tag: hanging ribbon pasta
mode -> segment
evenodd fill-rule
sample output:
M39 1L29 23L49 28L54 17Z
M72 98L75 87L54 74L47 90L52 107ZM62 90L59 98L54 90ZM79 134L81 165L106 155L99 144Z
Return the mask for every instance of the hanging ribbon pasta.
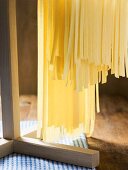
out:
M39 0L38 9L38 17L41 17L42 9L44 9L44 15L42 19L40 18L38 26L39 46L39 59L43 65L42 75L44 73L44 79L42 80L43 86L39 86L39 101L42 97L41 88L45 90L43 101L47 100L47 111L40 110L40 114L46 115L48 116L43 116L43 134L46 134L41 138L48 139L51 133L55 132L58 137L66 133L86 132L89 136L93 133L95 118L95 107L98 113L99 111L99 96L98 84L107 82L108 71L111 70L111 73L115 75L115 77L124 76L128 76L128 58L127 54L128 42L128 1L126 0L82 0ZM44 40L41 39L42 33L41 29L44 30ZM61 109L57 106L62 99ZM40 45L44 45L44 50L42 53ZM69 98L68 103L65 99ZM46 103L41 103L45 105L44 108L46 107ZM41 74L41 66L39 71ZM43 21L44 24L39 24ZM40 102L40 108L42 108ZM44 64L42 61L43 57ZM61 92L63 97L61 97Z

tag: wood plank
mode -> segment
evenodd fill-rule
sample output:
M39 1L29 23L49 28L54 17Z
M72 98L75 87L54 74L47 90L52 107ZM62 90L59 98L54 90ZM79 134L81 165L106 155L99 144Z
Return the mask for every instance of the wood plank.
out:
M20 136L19 129L20 129L19 118L19 106L18 101L19 103L18 92L19 94L18 89L19 88L18 81L18 77L17 56L17 48L16 43L17 45L16 34L16 15L15 0L10 0L12 1L6 0L1 0L0 3L0 37L1 41L0 46L0 65L1 85L1 91L2 105L2 109L3 117L2 115L3 127L3 137L7 139L11 139L16 138Z
M19 138L18 140L14 140L14 152L19 153L30 155L47 159L58 161L62 162L76 165L81 166L92 168L97 167L99 164L99 152L95 150L86 149L72 146L60 144L53 144L42 142L41 140L28 138L23 137L25 138Z
M1 158L10 154L13 153L13 143L12 139L11 141L3 139L0 139L0 158Z
M13 118L14 134L14 138L16 138L20 137L20 117L19 100L19 83L18 66L18 57L17 36L17 32L16 15L16 0L8 0L9 4L9 18L10 42L10 47L11 67L11 75L12 87L11 91L12 95Z
M12 103L11 86L11 74L10 61L10 50L9 37L9 33L8 8L8 1L6 0L1 0L0 3L0 35L2 44L1 42L0 45L0 65L1 73L1 91L2 105L2 109L3 117L2 115L3 125L3 136L6 138L10 138L14 135L13 132L13 128L14 128L12 123L8 123L10 122L8 121L13 122L12 114ZM7 128L8 125L8 130Z

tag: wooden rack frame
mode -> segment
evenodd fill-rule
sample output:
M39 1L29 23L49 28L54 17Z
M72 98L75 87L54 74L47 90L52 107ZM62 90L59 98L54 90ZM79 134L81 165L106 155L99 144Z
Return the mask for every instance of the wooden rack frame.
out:
M19 100L19 95L18 72L18 62L17 47L16 16L16 4L15 0L0 0L0 65L1 87L2 109L3 116L2 114L3 128L3 139L0 139L0 158L14 152L19 153L50 159L57 161L60 161L65 163L74 164L79 166L83 166L91 168L97 167L99 164L99 151L74 147L72 146L57 144L52 144L46 143L38 139L34 139L26 137L20 138L20 125ZM32 134L29 135L32 136Z

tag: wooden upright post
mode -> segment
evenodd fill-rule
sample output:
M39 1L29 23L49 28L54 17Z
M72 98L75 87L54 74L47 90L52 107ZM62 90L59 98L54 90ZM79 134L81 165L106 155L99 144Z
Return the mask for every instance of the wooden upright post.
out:
M20 136L20 126L19 105L19 94L18 73L18 67L17 46L17 41L16 20L16 4L15 0L0 0L0 67L1 85L1 89L2 107L2 111L3 131L3 137L7 139L14 139Z

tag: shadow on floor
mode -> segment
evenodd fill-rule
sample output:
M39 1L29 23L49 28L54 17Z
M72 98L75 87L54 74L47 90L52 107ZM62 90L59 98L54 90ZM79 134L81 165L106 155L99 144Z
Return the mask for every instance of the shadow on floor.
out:
M121 144L119 145L120 144L111 143L101 140L94 138L87 138L88 142L89 148L99 150L100 152L100 166L96 169L99 170L128 170L128 146L126 145Z

